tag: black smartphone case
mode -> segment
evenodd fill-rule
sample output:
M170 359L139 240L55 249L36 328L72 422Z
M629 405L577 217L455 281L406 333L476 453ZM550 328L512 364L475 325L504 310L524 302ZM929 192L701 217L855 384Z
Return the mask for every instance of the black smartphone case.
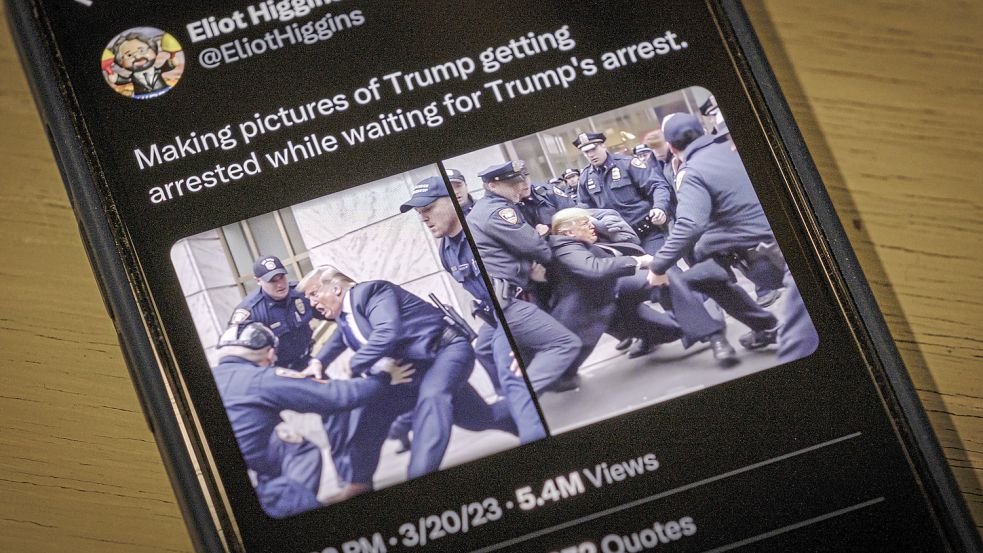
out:
M108 206L90 160L94 154L78 117L74 97L48 31L32 2L5 1L9 23L77 220L82 238L109 313L115 325L127 365L150 428L155 437L195 547L202 552L239 550L225 541L210 508L210 501L199 479L179 418L173 410L146 323L139 282L133 282L125 233L114 224L113 206ZM863 323L863 347L873 360L882 396L894 416L906 449L924 485L926 493L954 550L970 552L983 551L983 545L940 447L823 184L741 4L735 0L707 0L710 6L731 29L722 29L739 74L761 112L778 158L800 184L811 211L805 224L818 232L836 273L831 275L852 301L853 314Z

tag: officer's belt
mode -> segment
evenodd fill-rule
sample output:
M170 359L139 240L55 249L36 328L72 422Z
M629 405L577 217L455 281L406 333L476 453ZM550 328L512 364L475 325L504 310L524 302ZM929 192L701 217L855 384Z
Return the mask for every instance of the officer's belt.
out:
M784 271L785 261L777 242L762 242L750 248L736 250L716 257L726 264L737 268L746 274L751 266L759 262L765 262L778 270Z
M523 289L504 279L498 278L493 278L492 282L495 296L499 303L500 307L504 310L516 299L520 297L523 292Z

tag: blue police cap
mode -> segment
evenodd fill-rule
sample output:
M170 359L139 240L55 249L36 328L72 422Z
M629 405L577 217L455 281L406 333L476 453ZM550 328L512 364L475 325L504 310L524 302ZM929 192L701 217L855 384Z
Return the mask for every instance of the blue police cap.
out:
M438 198L449 196L447 188L442 178L438 176L433 176L425 179L414 185L412 191L412 197L400 206L400 212L404 213L416 207L424 207L430 204Z
M286 275L287 271L279 258L275 256L268 256L257 259L254 264L253 271L254 276L260 279L264 282L268 282L278 275Z
M633 149L633 154L638 155L647 153L651 153L654 151L650 147L645 144L637 144Z
M498 165L494 165L487 168L478 175L484 183L488 183L516 179L516 178L525 177L528 173L525 168L525 164L523 160L518 160Z
M606 141L606 137L603 133L595 132L585 132L579 134L573 142L573 145L577 148L583 151L588 151L596 147L596 145Z
M678 142L683 136L685 132L691 130L701 135L706 133L699 119L694 115L687 113L674 113L666 116L663 121L663 132L666 140L670 143Z
M568 168L562 173L561 177L564 179L567 179L573 176L579 176L580 172L580 171L574 168Z
M445 172L447 177L449 181L454 181L467 182L462 172L456 169L447 168Z
M231 325L221 336L217 344L218 348L229 346L239 346L254 350L259 350L268 347L276 348L278 344L278 339L271 329L259 322L250 322L248 323Z

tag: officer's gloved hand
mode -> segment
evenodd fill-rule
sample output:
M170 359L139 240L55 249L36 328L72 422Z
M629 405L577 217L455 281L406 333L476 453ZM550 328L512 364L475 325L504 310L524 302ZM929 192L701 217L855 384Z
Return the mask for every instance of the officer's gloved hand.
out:
M368 374L373 375L387 373L390 377L390 384L395 385L412 382L412 375L416 372L411 363L400 364L392 358L384 357L378 361L369 369Z

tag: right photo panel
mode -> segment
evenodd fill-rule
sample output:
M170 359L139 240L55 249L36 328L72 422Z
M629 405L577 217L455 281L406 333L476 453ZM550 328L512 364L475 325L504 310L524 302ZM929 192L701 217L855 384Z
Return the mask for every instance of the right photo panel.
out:
M806 357L818 347L818 337L713 94L704 88L692 87L510 140L443 161L445 176L465 217L467 233L478 263L490 280L494 300L505 317L504 331L514 348L512 370L530 383L552 434L560 433Z

